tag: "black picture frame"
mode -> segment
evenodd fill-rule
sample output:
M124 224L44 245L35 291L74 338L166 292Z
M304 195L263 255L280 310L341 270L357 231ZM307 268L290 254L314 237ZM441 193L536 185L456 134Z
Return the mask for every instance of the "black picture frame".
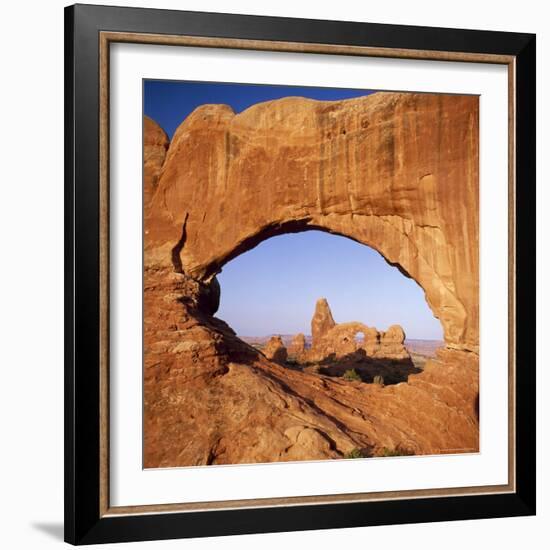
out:
M536 509L535 456L535 158L535 83L536 35L528 34L283 18L83 5L65 8L65 400L65 541L74 544L84 544L318 529L533 515ZM508 55L515 59L515 164L516 192L515 197L516 283L515 287L516 391L515 421L516 431L516 490L510 493L362 502L111 516L100 515L100 414L99 340L100 336L99 145L99 31L178 35L356 46L395 49Z

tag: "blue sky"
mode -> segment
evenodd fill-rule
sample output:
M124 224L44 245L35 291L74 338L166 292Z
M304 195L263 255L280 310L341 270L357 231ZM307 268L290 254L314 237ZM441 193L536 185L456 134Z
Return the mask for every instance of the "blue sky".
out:
M291 96L298 96L321 100L333 100L353 98L368 95L374 91L363 90L285 86L274 86L246 84L145 80L144 85L144 113L158 123L171 138L175 130L184 119L198 106L209 103L214 104L228 104L238 113L256 103Z
M438 320L434 318L425 300L423 290L412 280L405 277L395 268L386 263L382 256L372 249L346 238L318 231L309 231L273 237L228 263L218 277L221 285L221 303L217 316L225 320L242 336L263 336L275 333L290 334L299 332L310 333L310 322L316 301L320 296L328 299L336 322L359 321L383 331L393 324L401 324L409 338L428 339L442 339L442 329ZM144 85L144 113L154 119L171 137L178 126L196 107L206 103L226 103L237 113L256 103L291 96L299 96L322 100L335 100L363 96L374 92L367 90L358 90L238 84L162 81L145 80Z
M320 297L327 298L336 322L358 321L385 331L391 324L401 324L408 338L431 339L442 339L441 324L434 317L425 300L423 290L413 281L388 264L380 254L371 248L346 238L314 230L273 237L228 263L218 277L221 287L221 303L217 316L228 322L237 333L243 336L261 336L274 333L291 334L299 332L310 334L310 323L316 300Z

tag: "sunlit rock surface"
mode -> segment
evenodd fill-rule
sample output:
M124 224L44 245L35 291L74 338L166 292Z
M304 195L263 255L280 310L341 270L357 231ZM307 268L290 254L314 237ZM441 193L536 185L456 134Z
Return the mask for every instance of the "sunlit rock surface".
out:
M312 332L312 345L310 349L302 351L298 357L303 362L322 361L328 358L339 359L354 355L379 359L410 360L410 356L404 344L405 340L405 333L400 325L393 325L385 332L380 332L375 328L356 321L337 324L334 320L328 301L324 298L320 298L317 302L311 324Z
M237 115L226 105L209 105L198 108L178 128L161 163L164 140L156 123L144 124L145 164L144 341L144 466L153 467L331 458L341 458L356 448L366 457L397 447L419 454L477 451L478 443L478 97L469 96L393 93L378 93L362 98L332 102L290 98L258 104ZM319 228L370 245L424 289L428 303L443 325L446 348L427 362L423 372L409 375L406 382L382 386L293 369L272 361L237 338L229 326L214 316L220 296L215 276L226 262L275 234ZM378 338L380 345L397 348L402 343L400 331L392 328Z

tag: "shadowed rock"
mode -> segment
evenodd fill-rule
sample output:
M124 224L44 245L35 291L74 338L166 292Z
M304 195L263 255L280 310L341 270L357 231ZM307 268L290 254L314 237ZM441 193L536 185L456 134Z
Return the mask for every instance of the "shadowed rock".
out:
M282 340L281 336L272 336L267 343L263 351L266 358L278 363L283 364L287 361L287 350Z

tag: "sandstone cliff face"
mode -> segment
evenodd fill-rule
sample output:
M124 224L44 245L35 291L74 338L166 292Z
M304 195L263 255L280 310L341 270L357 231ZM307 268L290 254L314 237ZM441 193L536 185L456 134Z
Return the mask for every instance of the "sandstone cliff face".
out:
M419 455L478 450L478 223L477 194L478 190L477 97L382 93L342 102L320 102L294 98L259 104L236 116L228 106L203 106L190 115L176 131L163 163L164 139L155 124L145 123L145 186L151 181L152 199L145 204L144 298L144 467L263 462L344 457L352 449L360 448L364 456L374 456L384 448L405 448ZM444 326L446 346L419 374L409 374L407 382L388 385L354 382L284 367L238 339L228 324L214 317L220 292L214 276L226 262L271 235L316 228L344 235L375 248L425 289L427 301ZM398 347L403 338L397 327L382 334L365 327L364 345ZM334 324L320 332L343 329Z
M144 159L144 179L143 183L144 195L143 199L145 209L149 206L152 197L156 191L159 175L165 159L169 144L168 138L166 134L158 124L150 118L145 116L143 122L144 140L143 144L144 150L143 161Z
M400 93L378 93L366 97L336 102L321 102L296 97L258 104L237 115L226 105L208 105L198 108L181 124L172 139L152 207L156 221L151 227L147 260L167 265L172 261L168 249L181 239L183 222L187 219L185 245L179 253L186 274L197 280L207 281L228 261L271 235L315 228L346 236L373 247L425 289L427 302L443 325L447 347L478 351L478 97L470 96Z

